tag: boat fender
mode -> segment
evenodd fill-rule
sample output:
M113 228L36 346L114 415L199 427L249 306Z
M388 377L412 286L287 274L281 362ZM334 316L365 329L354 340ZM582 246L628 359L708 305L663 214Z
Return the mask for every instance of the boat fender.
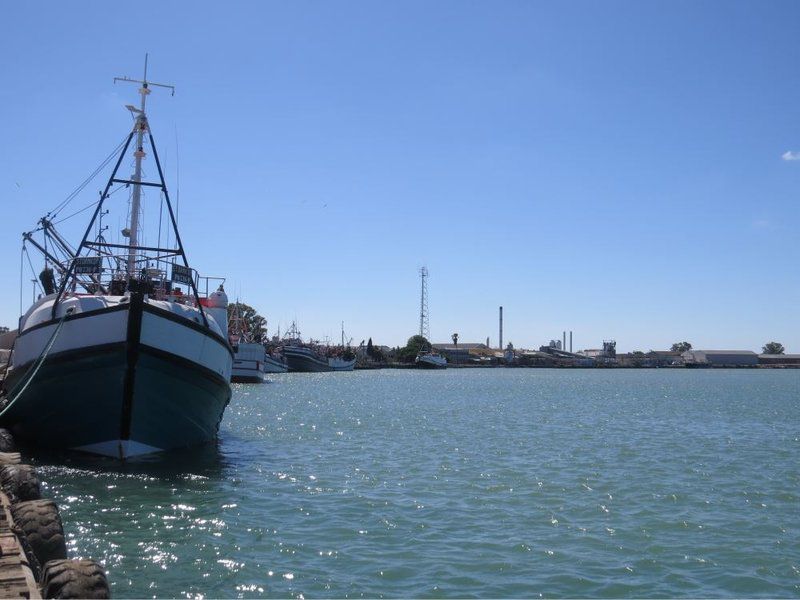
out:
M227 338L228 334L228 297L222 284L218 289L210 294L207 299L205 306L207 307L209 313L218 325L224 337Z
M51 500L30 500L15 504L11 508L12 516L14 523L24 535L38 563L43 565L50 560L61 559L67 559L66 546L62 523L57 505Z
M13 503L31 500L37 500L41 498L40 483L39 479L34 470L30 465L22 464L17 465L5 465L0 468L0 483L4 491Z
M0 428L0 452L6 453L11 452L15 452L17 449L14 440L13 436L9 430L4 428Z
M218 289L210 294L208 297L206 305L209 308L227 308L228 304L228 298L226 293L225 293L223 285L220 285Z
M52 561L44 565L42 580L42 594L44 598L110 598L110 588L103 568L94 561L82 559L75 560L61 559Z

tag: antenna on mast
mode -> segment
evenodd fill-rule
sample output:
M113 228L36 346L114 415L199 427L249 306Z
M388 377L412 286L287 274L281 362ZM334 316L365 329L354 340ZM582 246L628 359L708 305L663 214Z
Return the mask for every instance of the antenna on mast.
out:
M132 79L126 76L122 77L114 77L114 84L118 81L142 84L144 88L148 88L152 86L166 88L171 90L171 95L175 96L175 89L174 85L155 83L147 80L147 71L149 54L146 53L145 57L144 76L142 80L138 80ZM144 95L150 92L146 92Z
M141 84L139 91L141 98L140 108L137 109L131 105L126 106L135 117L134 130L136 134L135 166L134 173L131 179L133 186L130 215L130 227L128 228L129 248L127 266L128 276L133 277L136 265L136 249L138 242L139 219L141 200L142 161L146 155L143 148L144 134L150 132L145 111L147 97L150 93L150 86L161 87L171 89L173 97L175 92L174 86L149 82L147 78L148 54L145 55L144 75L142 80L137 80L126 77L114 77L114 84L118 81Z

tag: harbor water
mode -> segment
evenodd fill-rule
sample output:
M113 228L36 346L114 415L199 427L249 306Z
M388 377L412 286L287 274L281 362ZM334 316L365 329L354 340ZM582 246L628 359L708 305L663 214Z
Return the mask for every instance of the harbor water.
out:
M71 556L93 557L107 568L115 597L665 597L800 597L800 370L614 370L483 369L438 371L384 371L277 375L266 385L236 385L216 445L124 465L98 458L36 456L46 494L61 506Z

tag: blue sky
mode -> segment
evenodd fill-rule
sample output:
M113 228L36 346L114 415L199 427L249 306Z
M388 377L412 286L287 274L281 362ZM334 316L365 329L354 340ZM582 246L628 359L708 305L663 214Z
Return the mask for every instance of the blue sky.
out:
M150 98L151 123L175 197L179 155L180 229L191 263L203 273L228 277L227 289L267 316L271 332L296 318L304 335L338 338L341 320L356 343L371 336L376 343L400 344L418 329L419 265L429 266L431 338L444 342L457 330L462 341L497 340L497 306L505 306L506 340L531 348L573 329L576 348L597 347L604 338L615 338L621 350L659 349L684 339L699 347L754 349L773 339L800 353L800 254L798 250L800 166L787 152L800 152L799 4L795 2L439 2L143 2L134 10L117 3L13 3L6 6L0 101L5 118L0 159L0 246L5 293L0 299L0 324L13 326L19 313L19 237L92 171L128 131L131 121L122 105L137 102L135 87L111 83L115 75L140 76L144 53L149 51L151 80L176 84L176 95L155 91ZM98 178L74 204L77 209L93 201L104 182ZM86 224L84 215L62 225L73 240ZM32 291L27 270L23 289L26 306Z

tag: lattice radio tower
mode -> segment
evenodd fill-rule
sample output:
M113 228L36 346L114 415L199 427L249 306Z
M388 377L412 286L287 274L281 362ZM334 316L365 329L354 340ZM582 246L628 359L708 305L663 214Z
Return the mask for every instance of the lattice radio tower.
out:
M428 296L427 283L428 271L426 266L422 266L419 270L421 281L420 319L420 335L429 341L429 326L428 303Z

